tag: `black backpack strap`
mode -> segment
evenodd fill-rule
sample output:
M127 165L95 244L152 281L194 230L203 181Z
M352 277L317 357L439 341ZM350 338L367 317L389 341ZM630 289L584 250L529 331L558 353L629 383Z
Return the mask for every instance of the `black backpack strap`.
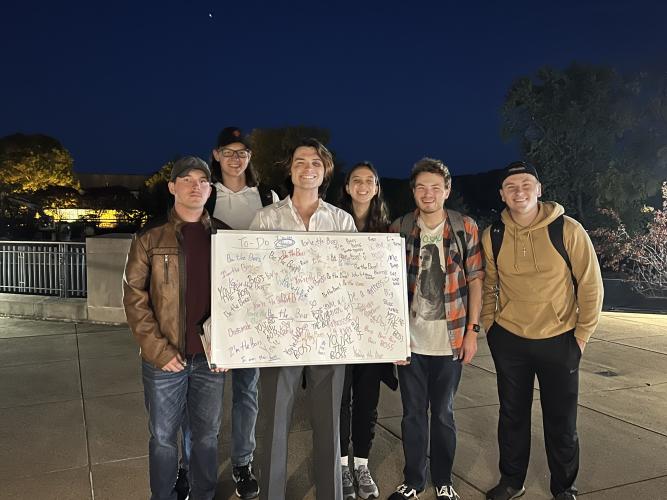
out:
M213 217L213 214L215 209L217 198L217 190L214 185L211 190L211 192L205 204L205 208L211 217Z
M504 223L499 219L492 224L490 233L494 263L497 270L497 261L501 246L503 241L505 229Z
M578 288L578 283L573 273L571 261L564 245L563 233L564 221L564 217L562 214L547 226L549 237L552 245L563 259L569 269L576 296ZM504 223L499 218L491 225L491 240L494 262L497 269L497 260L502 245L505 229Z
M260 182L257 186L260 197L261 202L263 207L273 204L273 198L271 189L267 186L261 183Z
M564 245L564 241L563 237L564 233L564 216L561 215L548 225L548 233L552 244L565 262L570 272L576 296L578 288L578 283L573 273L571 261Z
M465 264L467 257L467 248L466 244L464 220L462 214L458 211L447 209L450 225L454 234L454 239L458 250L462 258L462 267L465 273Z

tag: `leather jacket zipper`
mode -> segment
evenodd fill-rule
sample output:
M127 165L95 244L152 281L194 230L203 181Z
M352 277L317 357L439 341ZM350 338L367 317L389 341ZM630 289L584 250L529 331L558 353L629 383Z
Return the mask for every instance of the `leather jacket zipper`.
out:
M169 260L168 255L164 255L164 267L165 283L168 284L169 282L169 275L168 268Z

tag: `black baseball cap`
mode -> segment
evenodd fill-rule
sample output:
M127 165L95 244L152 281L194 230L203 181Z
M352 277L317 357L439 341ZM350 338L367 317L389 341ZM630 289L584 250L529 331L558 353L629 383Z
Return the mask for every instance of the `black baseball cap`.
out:
M197 169L204 172L209 182L211 181L211 173L209 168L205 161L200 158L193 156L186 156L176 161L173 165L169 181L174 182L178 176L179 177L185 176L190 170Z
M501 189L504 181L504 180L513 175L517 174L526 173L531 175L535 177L539 183L539 178L536 170L533 166L526 163L522 161L516 161L511 163L501 171L499 183Z
M251 148L249 141L245 137L242 132L240 128L236 127L226 127L219 133L217 143L218 148L224 147L230 144L235 143L239 143L243 144L246 148L250 150Z

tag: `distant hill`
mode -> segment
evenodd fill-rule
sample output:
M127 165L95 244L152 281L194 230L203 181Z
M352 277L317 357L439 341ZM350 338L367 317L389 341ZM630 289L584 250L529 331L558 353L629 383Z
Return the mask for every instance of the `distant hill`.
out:
M453 186L454 190L461 194L472 214L480 216L487 216L502 209L504 205L500 199L498 181L501 170L500 169L482 173L454 176L453 181Z

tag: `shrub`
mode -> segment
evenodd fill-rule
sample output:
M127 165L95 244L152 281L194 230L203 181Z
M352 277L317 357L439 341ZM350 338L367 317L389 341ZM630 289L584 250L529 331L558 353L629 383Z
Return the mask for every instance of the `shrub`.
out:
M610 219L610 226L597 229L591 232L596 241L598 250L603 266L613 270L628 273L633 283L633 288L640 293L648 297L667 297L667 181L662 184L662 209L643 208L650 219L641 232L629 233L617 213L612 210L604 209L600 211Z

